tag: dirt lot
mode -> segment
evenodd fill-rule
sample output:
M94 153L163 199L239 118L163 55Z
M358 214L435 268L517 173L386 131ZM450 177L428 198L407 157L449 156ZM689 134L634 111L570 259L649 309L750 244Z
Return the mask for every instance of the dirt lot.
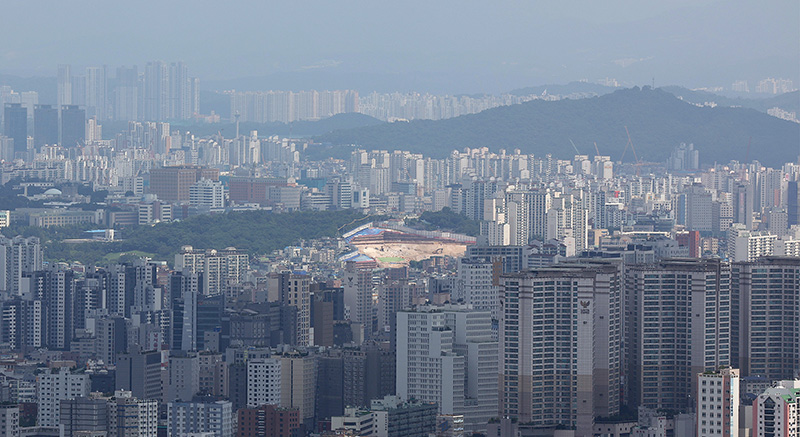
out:
M392 242L361 244L354 244L359 252L376 260L381 267L387 267L404 265L408 265L408 261L420 261L438 255L457 257L463 256L467 245L452 242L436 241L429 242L409 243Z

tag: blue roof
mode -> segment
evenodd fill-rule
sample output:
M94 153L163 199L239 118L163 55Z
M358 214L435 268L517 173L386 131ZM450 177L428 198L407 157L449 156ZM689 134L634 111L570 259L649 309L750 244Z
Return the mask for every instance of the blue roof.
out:
M349 242L354 238L358 236L367 235L378 235L384 232L385 230L386 229L376 228L366 228L346 238L346 241Z

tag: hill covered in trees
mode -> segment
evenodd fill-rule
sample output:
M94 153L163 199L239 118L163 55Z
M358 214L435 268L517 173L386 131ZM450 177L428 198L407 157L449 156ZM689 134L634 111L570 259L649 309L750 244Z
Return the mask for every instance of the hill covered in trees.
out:
M727 107L700 107L679 99L667 91L646 87L621 90L598 97L574 100L547 101L537 100L521 104L494 108L479 113L438 121L423 120L407 122L385 123L352 129L336 131L317 137L317 141L335 144L357 144L369 149L401 149L436 157L445 157L454 149L469 147L488 147L496 151L503 147L509 152L517 148L536 155L552 154L558 158L571 158L576 152L569 143L572 139L581 154L594 155L594 141L602 155L610 155L614 161L620 159L627 143L626 126L629 130L639 158L644 161L657 162L665 161L673 148L682 142L693 143L700 152L701 163L724 162L731 160L757 159L766 165L775 166L797 159L800 125L775 118L752 109ZM624 156L626 161L633 161L633 154L629 152Z

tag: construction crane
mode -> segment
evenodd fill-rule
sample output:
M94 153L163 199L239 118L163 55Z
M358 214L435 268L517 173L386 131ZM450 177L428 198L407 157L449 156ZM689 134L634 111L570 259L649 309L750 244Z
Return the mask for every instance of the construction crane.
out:
M596 156L600 156L599 150L596 142L594 142L594 147L596 151Z
M643 163L639 159L636 153L635 148L632 142L627 126L625 126L625 129L627 137L627 142L621 158L619 162L623 162L624 157L629 145L631 149L634 156L634 165L636 168L636 172L637 176L640 176L640 168Z
M580 153L577 148L573 141L572 140L568 138L577 155L580 155Z

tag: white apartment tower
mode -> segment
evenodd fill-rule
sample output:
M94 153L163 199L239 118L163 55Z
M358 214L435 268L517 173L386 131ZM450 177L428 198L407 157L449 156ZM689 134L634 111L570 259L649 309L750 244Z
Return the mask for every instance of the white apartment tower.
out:
M696 437L739 437L739 370L727 367L714 372L706 372L698 374L698 394L696 402Z
M440 414L463 414L465 418L465 428L471 431L485 431L488 420L496 416L498 399L497 388L497 342L491 339L491 316L489 311L473 309L470 305L446 305L442 306L422 306L415 309L397 312L397 366L396 373L397 395L406 400L413 398L425 402L437 402Z

